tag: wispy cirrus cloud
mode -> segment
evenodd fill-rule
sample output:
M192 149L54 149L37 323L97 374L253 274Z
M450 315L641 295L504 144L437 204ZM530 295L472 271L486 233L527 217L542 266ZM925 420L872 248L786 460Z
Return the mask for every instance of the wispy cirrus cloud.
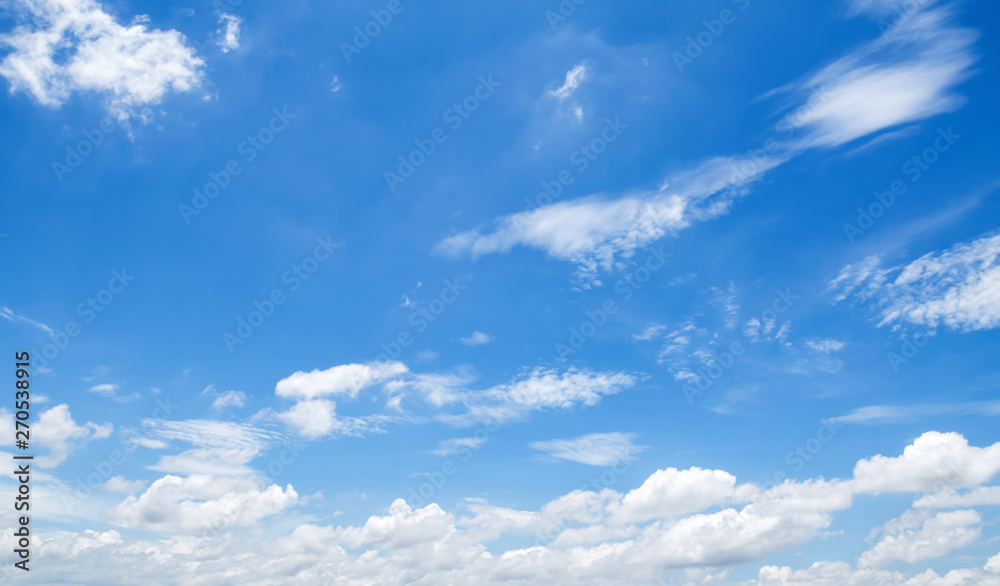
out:
M836 147L855 140L959 108L964 101L954 88L973 74L975 30L955 26L952 7L922 8L874 40L861 45L813 74L772 91L766 96L789 95L792 109L774 128L780 136L753 155L713 157L669 175L658 189L635 189L623 193L587 196L497 218L491 226L458 232L440 241L434 251L453 258L468 257L474 260L486 254L504 253L519 245L539 249L554 258L576 264L578 279L594 282L599 272L613 269L616 261L631 256L636 250L666 236L673 236L694 224L727 214L736 199L748 193L750 185L772 170L809 149Z
M636 435L629 433L613 432L589 434L569 439L559 439L533 442L529 444L531 448L545 453L550 458L595 466L608 466L622 462L627 462L635 458L644 448L633 443Z

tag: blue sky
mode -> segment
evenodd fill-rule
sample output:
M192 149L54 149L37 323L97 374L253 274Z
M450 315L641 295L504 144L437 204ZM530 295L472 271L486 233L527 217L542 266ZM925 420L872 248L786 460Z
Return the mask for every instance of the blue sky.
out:
M0 336L7 351L33 354L33 570L24 583L347 584L1000 584L997 328L1000 324L1000 200L997 195L997 8L986 2L851 0L820 4L527 2L480 4L393 2L177 4L67 0L5 3L0 21L2 216L0 223ZM13 437L13 404L4 405L0 436ZM13 573L13 537L0 537ZM14 527L16 514L5 500L0 515ZM0 488L12 496L17 481L5 475Z

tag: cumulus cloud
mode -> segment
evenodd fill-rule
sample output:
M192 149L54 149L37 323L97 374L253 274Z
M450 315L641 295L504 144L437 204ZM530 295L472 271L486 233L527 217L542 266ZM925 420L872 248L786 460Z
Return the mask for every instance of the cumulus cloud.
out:
M859 492L871 493L894 492L920 492L934 490L941 487L964 488L980 485L992 479L1000 470L1000 442L984 448L972 447L963 436L957 433L927 432L920 436L897 457L874 456L868 459L860 460L854 468L854 488Z
M941 557L972 543L980 537L982 518L975 510L960 510L940 513L925 522L919 530L904 530L897 534L886 536L870 550L863 553L858 562L859 567L883 567L894 561L899 560L910 563Z
M189 92L201 84L203 62L178 31L147 29L148 17L140 16L127 26L121 25L94 0L66 0L58 2L20 2L17 14L23 18L18 27L0 38L0 44L12 49L0 64L0 72L10 83L12 92L24 91L45 106L59 107L75 92L92 92L106 97L108 109L120 119L126 119L140 106L159 103L168 92Z
M528 445L533 449L544 452L551 458L596 466L608 466L621 462L626 462L633 459L644 449L634 443L635 434L616 432L611 433L593 433L570 439L559 439L533 442Z
M846 266L828 285L837 302L851 297L857 302L870 304L880 317L879 326L894 324L908 324L932 328L943 327L958 331L990 330L1000 325L1000 233L993 232L968 243L957 244L946 250L929 253L907 264L885 268L878 257L869 257L860 263Z
M464 500L453 513L434 503L416 505L398 498L362 523L345 526L320 525L306 520L288 523L275 516L301 502L295 491L247 477L201 474L163 477L138 496L131 496L110 510L107 518L123 527L160 532L154 541L137 536L126 539L115 531L37 531L36 552L50 562L38 567L41 581L60 582L60 568L73 568L75 581L207 584L298 583L450 583L496 585L522 582L557 585L655 584L670 578L726 581L727 568L798 547L828 531L836 514L851 508L856 493L868 490L864 479L903 475L895 489L924 493L927 479L937 476L938 462L965 452L981 460L998 461L992 447L970 447L960 435L927 433L897 457L877 456L859 462L854 479L787 481L769 488L750 483L740 485L732 474L721 470L667 468L653 472L641 485L623 493L605 486L572 491L530 511L499 507L478 498ZM980 561L984 566L952 570L942 577L929 569L918 574L881 569L894 560L915 563L954 552L976 540L982 520L974 510L940 512L889 532L853 566L845 562L819 562L804 570L766 565L748 585L811 586L821 584L908 586L994 586L1000 582L998 557ZM13 536L0 533L0 547L11 547ZM927 474L901 470L901 461L909 468L927 467ZM969 480L989 476L973 473Z
M109 438L113 430L113 425L109 423L96 424L89 421L80 426L74 420L67 404L61 404L41 412L37 417L37 421L31 422L32 446L40 446L48 450L48 454L36 456L35 461L41 468L53 468L61 464L74 451L92 441ZM5 423L0 426L0 432L5 428L10 432L5 437L13 437L14 433L13 414L0 407L0 419Z
M249 525L295 504L299 496L290 485L283 490L275 484L261 490L250 479L204 475L190 475L185 478L168 475L156 481L141 495L129 497L109 512L109 519L117 525L130 528L171 533L185 533L200 534Z

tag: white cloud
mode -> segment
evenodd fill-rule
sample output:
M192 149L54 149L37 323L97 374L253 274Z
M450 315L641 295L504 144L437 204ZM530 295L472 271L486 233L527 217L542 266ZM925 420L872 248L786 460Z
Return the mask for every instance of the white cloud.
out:
M612 433L593 433L570 439L559 439L533 442L529 444L532 449L544 452L551 458L580 463L595 466L608 466L618 463L631 461L644 448L634 444L635 434L614 432Z
M156 481L138 497L130 496L108 513L113 524L129 528L170 533L204 534L236 527L247 526L295 504L298 496L290 484L283 490L275 484L261 490L249 479L216 476L205 474L183 478L168 475Z
M844 342L832 339L816 339L812 340L807 340L805 343L808 348L815 352L825 354L838 352L846 346Z
M492 337L480 331L475 331L467 337L460 338L461 343L467 346L476 346L488 344L492 341Z
M335 428L337 423L334 402L329 400L318 399L299 402L288 411L277 415L278 419L283 421L295 430L300 435L310 439L314 439L330 434Z
M137 17L129 26L122 26L94 0L65 0L58 2L21 2L19 14L24 16L20 26L0 38L0 43L13 49L0 64L0 73L11 83L11 91L27 91L41 104L57 108L75 92L95 92L107 97L109 110L121 119L128 118L138 106L159 103L169 91L187 92L201 84L203 62L178 31L147 30L148 17Z
M945 488L965 488L979 485L990 480L1000 471L1000 442L984 448L970 446L964 437L954 432L944 433L931 431L924 433L905 449L900 457L875 456L869 459L860 460L854 468L854 487L859 492L873 493L890 492L919 492Z
M660 335L666 328L666 326L662 324L653 324L648 326L639 334L633 334L632 339L639 341L648 341Z
M555 258L577 264L580 278L593 281L599 269L610 270L617 259L631 256L638 250L667 235L675 234L698 221L705 220L727 213L734 198L744 193L745 187L785 160L782 156L757 157L717 157L675 174L658 190L633 193L613 199L594 196L560 202L499 218L492 232L482 233L478 230L471 230L448 237L437 245L436 252L453 257L470 256L474 259L487 254L506 252L519 245L542 249Z
M130 481L119 475L110 478L105 482L104 487L107 490L128 495L132 495L144 489L148 484L147 482L138 480L134 481Z
M596 405L604 396L615 394L634 385L638 381L635 376L624 373L607 373L570 369L562 373L549 369L536 368L522 373L513 382L494 386L483 391L465 392L461 399L467 410L464 414L440 416L443 420L462 425L470 425L484 421L506 422L524 419L531 411L569 409Z
M870 257L860 264L846 266L829 284L837 302L852 296L858 301L868 303L877 308L880 318L879 326L903 323L934 328L944 326L952 330L969 331L993 329L1000 325L1000 233L989 233L972 242L957 244L944 251L930 253L906 265L883 268L879 257Z
M1000 553L991 558L983 568L992 573L1000 574Z
M252 473L247 464L260 454L269 445L281 438L280 434L266 431L249 425L213 420L195 420L175 421L147 419L140 424L143 434L139 439L162 443L179 441L191 444L193 448L178 454L161 456L157 463L148 467L149 469L172 474L216 474L247 475Z
M49 326L26 317L15 313L8 307L4 306L0 308L0 316L13 323L20 322L26 323L37 328L38 329L51 335L55 334L54 330Z
M687 171L672 175L658 190L640 189L611 196L591 196L557 203L497 218L490 228L467 230L448 237L438 243L435 251L446 256L478 258L482 255L506 252L518 245L541 249L554 258L576 264L578 279L595 282L599 270L611 271L617 259L628 258L639 249L665 236L674 235L695 223L726 214L736 198L748 193L748 186L769 171L811 148L836 146L858 138L958 108L963 103L953 87L972 74L974 31L953 26L950 8L918 12L808 78L769 93L790 92L801 106L781 120L775 130L789 132L784 142L773 139L752 155L708 158ZM569 74L563 88L556 90L568 97L578 78ZM791 142L793 132L805 133L803 137Z
M456 438L442 441L438 443L438 448L432 452L434 455L445 457L462 453L466 450L476 450L487 442L487 437L468 437L466 438Z
M396 377L407 372L407 368L402 362L373 362L368 364L349 364L337 366L322 371L314 370L308 373L300 371L279 381L276 386L276 394L281 397L307 399L314 399L329 395L346 395L351 398L356 398L361 390L370 386Z
M47 468L55 467L62 463L76 448L84 445L90 441L108 438L114 429L111 423L97 424L89 422L79 426L72 418L68 405L60 404L39 414L37 420L32 426L32 445L39 445L49 450L49 455L36 457L35 461L40 467ZM8 413L0 408L0 417L9 417Z
M115 396L118 385L114 384L99 384L86 389L90 392L106 397L111 397Z
M971 49L978 35L974 30L958 28L951 23L953 19L950 7L919 12L886 31L876 40L866 43L807 79L782 89L807 97L805 106L785 118L779 126L789 128L804 129L807 133L799 148L836 146L885 129L898 126L957 109L965 101L953 92L954 87L971 75L975 57ZM871 95L879 95L879 100L870 100Z
M578 64L566 73L564 84L557 89L550 92L551 95L561 100L563 100L571 96L573 93L586 78L588 74L588 68L583 64Z
M108 513L111 522L140 530L161 532L152 539L136 536L126 539L116 532L37 530L35 549L48 563L38 566L38 581L60 583L61 568L73 568L75 581L154 584L375 583L480 584L487 586L516 583L595 586L653 584L683 577L682 581L727 580L727 566L754 561L796 548L828 532L836 514L851 507L861 479L899 474L899 462L933 469L943 457L955 456L955 444L979 458L993 458L963 440L925 445L926 434L914 442L920 454L907 450L899 458L878 456L858 463L886 467L849 480L790 480L768 489L752 484L738 484L732 475L722 470L667 469L654 472L640 486L624 493L608 488L572 491L532 511L492 506L482 498L463 501L464 514L451 513L434 503L416 507L400 499L360 524L334 527L295 520L293 506L302 502L291 487L282 488L245 477L215 477L211 474L161 478L141 495L128 498ZM894 560L924 560L947 554L971 542L980 522L976 512L945 512L887 534L864 558L866 566L854 569L846 562L820 562L805 570L766 565L748 585L814 586L820 584L903 586L997 586L1000 555L979 568L955 569L942 577L928 569L919 573L882 570L875 566ZM0 534L0 548L12 547L10 532ZM902 483L919 493L926 490L923 482Z
M868 424L882 424L908 422L930 417L940 416L946 414L973 415L1000 415L1000 402L979 401L975 402L944 404L920 404L901 406L877 405L858 408L846 415L833 418L832 421L839 423Z
M246 394L240 391L229 390L216 397L213 402L213 408L219 410L229 407L241 408L245 405L247 399Z
M964 508L987 505L1000 505L1000 487L995 486L980 487L961 493L951 489L926 495L916 500L912 506L916 509L941 509Z
M920 530L904 530L895 535L887 535L870 550L863 553L858 560L859 567L883 567L896 560L912 563L942 557L975 541L980 537L982 518L975 510L959 510L948 512L942 512L925 522Z
M225 27L217 31L218 38L217 43L224 53L238 49L240 45L241 27L243 19L236 15L228 13L219 13L219 23Z

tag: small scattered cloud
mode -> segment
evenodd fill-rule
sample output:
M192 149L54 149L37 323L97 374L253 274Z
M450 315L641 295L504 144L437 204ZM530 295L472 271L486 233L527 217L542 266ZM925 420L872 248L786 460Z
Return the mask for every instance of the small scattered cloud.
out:
M469 346L479 346L489 344L493 338L487 334L479 331L475 331L467 337L463 337L458 340L464 345Z
M217 43L224 53L240 48L241 27L244 20L236 15L224 12L219 14L219 24L224 27L217 30Z
M466 438L458 438L446 440L439 442L438 447L432 454L443 457L454 455L461 453L465 450L476 450L487 442L487 438L483 437L470 437Z

